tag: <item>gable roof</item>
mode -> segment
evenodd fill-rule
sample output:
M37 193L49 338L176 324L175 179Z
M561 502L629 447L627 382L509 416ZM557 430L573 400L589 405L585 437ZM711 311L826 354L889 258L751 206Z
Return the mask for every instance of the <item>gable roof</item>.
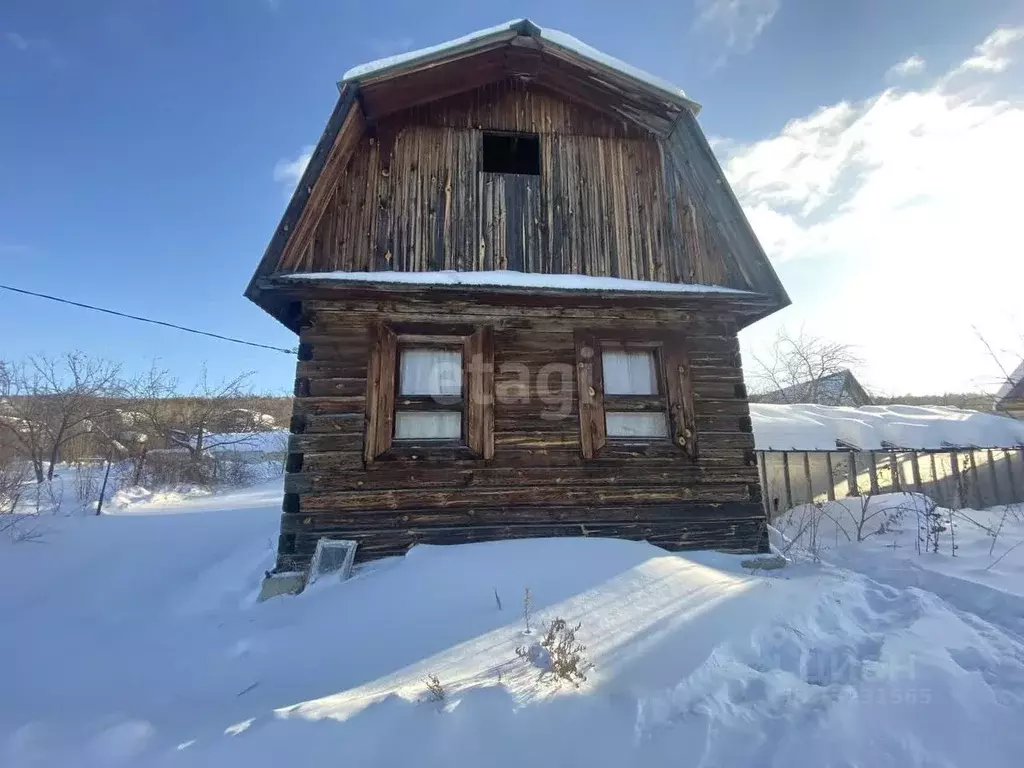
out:
M332 181L341 173L362 138L382 117L507 79L522 80L635 125L663 139L667 145L666 162L688 177L687 193L705 200L728 251L746 262L739 268L751 289L768 299L765 309L747 318L747 323L791 303L746 218L694 116L701 108L676 86L603 53L560 31L544 29L525 18L489 28L439 45L350 68L341 82L338 101L282 218L244 294L290 328L297 324L290 304L275 293L272 279L284 257L307 244L330 198Z
M758 402L780 404L808 403L821 405L834 406L845 405L842 401L843 395L848 393L852 401L857 405L870 405L873 401L850 370L844 370L816 379L799 383L777 390L755 396Z
M532 49L561 58L568 62L584 63L593 69L623 80L640 89L697 113L701 106L688 98L682 90L668 81L644 71L594 48L572 36L558 30L541 27L526 18L513 20L435 45L365 63L349 69L342 78L341 84L356 81L363 83L378 81L381 77L392 77L402 73L503 46ZM527 59L517 62L505 52L509 74L519 74ZM531 71L526 74L537 75L540 73Z

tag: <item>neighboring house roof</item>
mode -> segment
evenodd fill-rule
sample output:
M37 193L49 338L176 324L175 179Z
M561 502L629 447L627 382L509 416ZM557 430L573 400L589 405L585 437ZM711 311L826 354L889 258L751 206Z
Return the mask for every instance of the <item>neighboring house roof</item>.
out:
M727 253L744 262L740 269L753 292L770 299L770 305L759 317L788 305L790 300L762 248L696 120L699 105L673 85L603 53L560 31L545 29L524 18L493 27L435 46L349 69L340 85L339 99L286 210L244 294L294 331L298 326L295 304L274 293L282 257L307 245L327 205L333 185L366 134L385 117L505 80L517 78L641 127L671 145L664 162L681 167L700 191Z
M872 400L850 370L844 370L811 381L803 382L757 396L757 402L781 404L808 403L833 406L848 405L858 406L871 404Z
M1014 400L1024 399L1024 359L1022 361L1000 388L996 394L996 399L995 408L999 409L1004 402Z

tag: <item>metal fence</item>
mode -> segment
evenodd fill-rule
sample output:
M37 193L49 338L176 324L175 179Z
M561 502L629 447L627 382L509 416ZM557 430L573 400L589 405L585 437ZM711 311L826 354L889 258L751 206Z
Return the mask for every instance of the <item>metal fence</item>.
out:
M770 517L795 506L853 496L904 491L926 494L942 506L957 508L968 507L978 508L1024 501L1024 447L994 448L860 451L849 449L830 451L757 451L758 462L766 514Z

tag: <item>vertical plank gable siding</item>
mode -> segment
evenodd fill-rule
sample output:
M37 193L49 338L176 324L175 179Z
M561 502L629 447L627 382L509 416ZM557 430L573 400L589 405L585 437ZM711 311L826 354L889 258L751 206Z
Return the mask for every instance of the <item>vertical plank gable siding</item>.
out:
M297 378L309 379L308 396L295 398L295 416L302 431L291 436L290 452L304 455L298 471L286 475L286 492L298 500L283 516L279 568L302 567L322 535L358 539L360 560L400 554L414 543L453 543L528 536L587 535L645 539L671 549L711 547L753 552L764 547L764 512L749 490L759 482L751 434L741 427L750 410L732 382L741 380L735 326L728 318L695 316L672 310L634 310L628 322L631 328L676 329L687 338L695 425L700 442L699 460L668 444L636 445L608 443L597 460L583 460L574 372L576 329L601 329L607 315L597 308L495 308L431 301L391 300L384 302L306 302L308 322L300 334L311 355L297 364ZM370 337L378 323L457 323L492 327L495 365L494 454L489 460L442 453L364 462L364 430ZM565 388L565 399L545 394Z
M663 143L634 125L534 88L504 82L388 117L363 139L340 176L308 248L297 260L279 265L284 271L471 270L513 269L532 272L579 274L674 282L705 282L752 290L755 284L730 249L716 218L723 214L697 198L718 191L703 189L702 178L689 179L691 159L675 155L697 151L680 134ZM539 133L541 144L541 176L479 174L480 135L485 130ZM708 162L697 158L698 171L706 168Z

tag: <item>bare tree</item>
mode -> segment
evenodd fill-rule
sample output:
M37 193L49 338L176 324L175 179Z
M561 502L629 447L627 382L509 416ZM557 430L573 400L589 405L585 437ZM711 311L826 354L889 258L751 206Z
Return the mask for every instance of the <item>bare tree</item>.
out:
M143 422L147 431L160 437L168 448L181 450L188 458L186 477L190 482L205 483L211 479L206 460L210 451L244 444L253 438L247 433L223 433L225 426L236 422L240 404L250 403L254 397L248 387L250 372L218 383L210 383L205 366L196 385L189 393L181 394L178 388L178 381L154 365L149 372L133 384L131 410Z
M809 333L803 327L795 334L784 328L779 330L767 355L752 355L755 365L752 374L755 384L754 390L760 394L779 390L783 402L817 402L822 393L818 389L820 380L828 376L839 373L862 362L849 345L831 341Z
M60 460L62 448L72 439L94 431L96 425L116 411L116 398L125 389L120 377L120 366L104 359L90 357L80 352L72 352L59 357L35 356L18 363L0 362L0 428L32 464L37 482L52 479L55 466Z

